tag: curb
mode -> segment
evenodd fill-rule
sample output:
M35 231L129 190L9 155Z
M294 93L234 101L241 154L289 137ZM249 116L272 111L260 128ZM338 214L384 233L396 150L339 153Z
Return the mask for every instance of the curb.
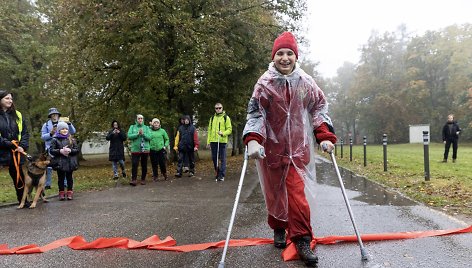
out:
M3 208L14 206L18 206L20 204L16 202L11 202L9 203L0 203L0 209ZM58 194L53 194L55 195L44 196L49 200L51 198L59 197L58 196Z

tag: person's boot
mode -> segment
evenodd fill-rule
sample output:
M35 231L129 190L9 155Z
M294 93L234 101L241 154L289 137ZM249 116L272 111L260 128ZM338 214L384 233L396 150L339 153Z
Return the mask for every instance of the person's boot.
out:
M136 186L137 184L137 180L136 179L132 179L130 183L131 186Z
M182 177L182 173L178 172L175 176L177 178L181 178Z
M167 173L163 173L164 180L167 180L168 178Z
M63 191L59 191L59 199L60 201L64 201L65 199L65 192Z
M447 159L443 159L442 162L445 163L447 162Z
M309 266L310 267L316 267L318 261L318 257L314 254L310 247L310 244L311 240L310 236L304 236L302 237L294 238L294 241L297 252L301 260L304 261L305 265Z
M455 163L456 163L456 159L452 159L452 162Z
M280 248L282 249L286 247L286 233L285 229L274 229L274 245L276 248Z
M68 190L66 194L67 194L67 200L73 200L73 191L72 190Z
M152 178L154 182L157 182L158 180L158 176L153 176Z

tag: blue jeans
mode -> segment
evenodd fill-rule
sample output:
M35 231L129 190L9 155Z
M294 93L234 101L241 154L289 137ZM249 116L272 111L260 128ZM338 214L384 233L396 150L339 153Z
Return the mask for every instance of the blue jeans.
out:
M46 181L45 186L49 186L50 187L52 183L52 177L53 169L50 167L48 167L46 171ZM64 181L64 186L67 187L67 178L65 178Z
M124 172L125 174L125 169L124 160L120 160L116 161L112 161L112 166L114 177L118 177L118 164L119 164L123 174Z
M211 142L210 145L212 154L212 158L217 179L218 178L225 177L226 165L226 143L219 143L219 150L218 147L218 143L216 142ZM218 155L218 162L220 162L220 164L218 164L218 170L217 167L217 153Z

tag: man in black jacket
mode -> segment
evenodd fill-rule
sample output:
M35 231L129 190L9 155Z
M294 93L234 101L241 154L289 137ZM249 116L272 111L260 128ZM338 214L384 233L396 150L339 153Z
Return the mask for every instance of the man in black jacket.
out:
M442 138L445 145L445 149L443 162L447 162L448 155L450 147L452 143L453 148L453 152L452 159L455 164L456 161L459 135L461 130L458 124L454 120L454 116L455 115L452 114L448 115L448 120L446 124L444 126L442 132Z

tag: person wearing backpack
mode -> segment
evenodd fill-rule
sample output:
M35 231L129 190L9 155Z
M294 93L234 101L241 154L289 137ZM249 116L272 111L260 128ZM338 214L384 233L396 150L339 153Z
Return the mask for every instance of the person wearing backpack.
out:
M232 131L231 119L226 114L221 103L215 103L215 114L210 118L208 127L207 148L211 148L212 158L216 175L215 177L216 181L224 181L225 174L226 168L226 151L228 139L229 135L231 135Z

